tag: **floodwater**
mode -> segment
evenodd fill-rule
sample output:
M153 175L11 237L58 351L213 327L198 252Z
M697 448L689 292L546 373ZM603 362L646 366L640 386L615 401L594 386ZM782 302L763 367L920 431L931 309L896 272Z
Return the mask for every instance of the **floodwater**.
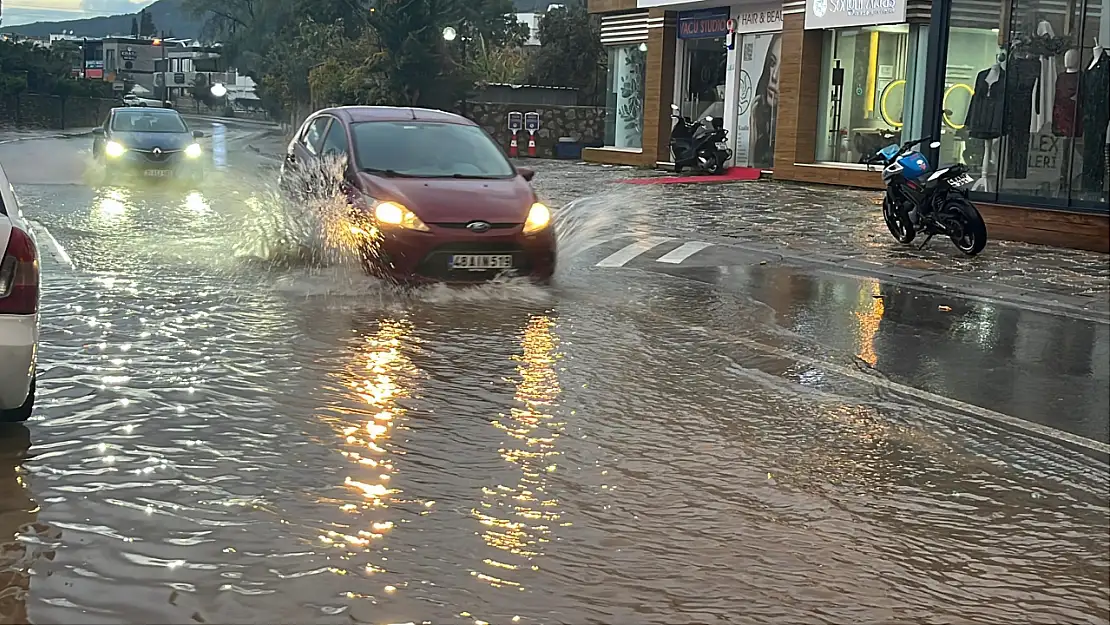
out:
M784 329L753 298L715 286L647 272L594 270L585 260L592 237L619 222L647 230L652 214L620 194L576 202L561 214L564 253L556 287L542 288L516 282L462 290L435 287L402 294L367 279L338 254L325 262L303 262L295 249L318 244L316 224L293 226L266 188L216 180L208 190L162 192L16 183L30 214L57 238L77 267L48 259L39 407L35 421L3 430L0 467L0 617L12 622L57 623L848 623L1108 623L1108 500L1110 489L1105 463L1045 442L965 419L782 355L785 349L847 367L856 357Z

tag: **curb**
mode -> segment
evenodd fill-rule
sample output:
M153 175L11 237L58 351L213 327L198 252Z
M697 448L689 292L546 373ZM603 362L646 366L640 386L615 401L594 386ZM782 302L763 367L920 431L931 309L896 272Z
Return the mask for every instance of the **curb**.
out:
M61 139L85 137L93 135L93 130L89 129L80 131L38 135L31 135L2 140L0 140L0 145L28 141L50 139Z
M838 255L780 247L757 242L732 239L721 245L748 252L770 256L787 265L799 267L814 267L826 273L854 277L864 276L878 278L896 285L941 295L955 296L994 304L1015 306L1041 313L1066 316L1110 326L1110 310L1097 307L1100 303L1105 306L1106 294L1073 295L1006 285L985 285L979 280L949 274L941 271L914 270L862 259L850 253Z
M242 118L201 115L189 113L181 113L182 116L186 118L224 123L237 123L245 125L252 125L261 126L279 129L280 125L274 122Z

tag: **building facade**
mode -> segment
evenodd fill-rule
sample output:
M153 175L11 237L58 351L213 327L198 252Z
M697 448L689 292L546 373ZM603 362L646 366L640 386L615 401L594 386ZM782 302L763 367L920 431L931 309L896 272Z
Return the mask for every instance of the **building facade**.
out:
M733 141L734 165L761 168L777 179L880 189L880 175L860 162L882 146L924 136L939 138L942 147L925 151L933 163L967 163L977 178L971 195L983 212L993 237L1110 252L1110 0L731 0L589 0L590 12L600 13L602 40L610 53L605 147L588 149L583 156L593 162L667 167L671 104L677 104L684 115L721 118Z

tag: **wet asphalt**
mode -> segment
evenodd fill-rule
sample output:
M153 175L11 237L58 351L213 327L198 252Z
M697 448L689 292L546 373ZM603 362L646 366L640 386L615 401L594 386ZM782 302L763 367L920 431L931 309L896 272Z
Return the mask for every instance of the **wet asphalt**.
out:
M797 234L752 233L752 219L703 218L712 193L746 194L743 188L679 190L618 183L632 173L556 163L538 166L537 189L559 208L561 265L554 287L510 283L469 289L430 288L403 294L369 280L342 258L323 264L303 260L302 248L313 245L300 207L287 206L273 191L274 161L257 151L264 128L229 122L229 162L197 189L102 185L88 166L88 138L0 144L0 158L31 220L59 244L44 244L44 303L39 408L29 424L4 428L0 446L0 621L45 623L667 623L1108 622L1110 480L1102 447L1110 436L1110 333L1097 305L1099 259L1005 245L970 269L941 249L920 252L932 275L969 277L990 270L1013 290L954 290L942 280L852 265L910 253L865 234L837 249ZM1046 258L1084 269L1054 272ZM1034 306L1029 291L1062 305ZM758 206L761 185L743 205ZM840 254L840 267L816 261Z

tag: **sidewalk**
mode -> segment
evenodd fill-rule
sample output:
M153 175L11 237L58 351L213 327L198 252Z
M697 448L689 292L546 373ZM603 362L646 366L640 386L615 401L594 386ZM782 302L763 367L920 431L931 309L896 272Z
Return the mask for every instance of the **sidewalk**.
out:
M1088 310L1101 316L1110 314L1110 256L1089 252L993 240L978 258L966 258L945 238L937 237L923 250L896 243L888 232L875 199L881 197L880 192L769 181L687 185L630 185L617 182L628 178L659 175L652 171L567 161L520 159L518 165L532 167L537 173L534 184L542 196L557 206L586 195L611 195L615 210L624 205L630 209L658 206L658 214L676 229L731 238L741 245L780 251L785 256L928 283L941 288L998 292L998 296Z

